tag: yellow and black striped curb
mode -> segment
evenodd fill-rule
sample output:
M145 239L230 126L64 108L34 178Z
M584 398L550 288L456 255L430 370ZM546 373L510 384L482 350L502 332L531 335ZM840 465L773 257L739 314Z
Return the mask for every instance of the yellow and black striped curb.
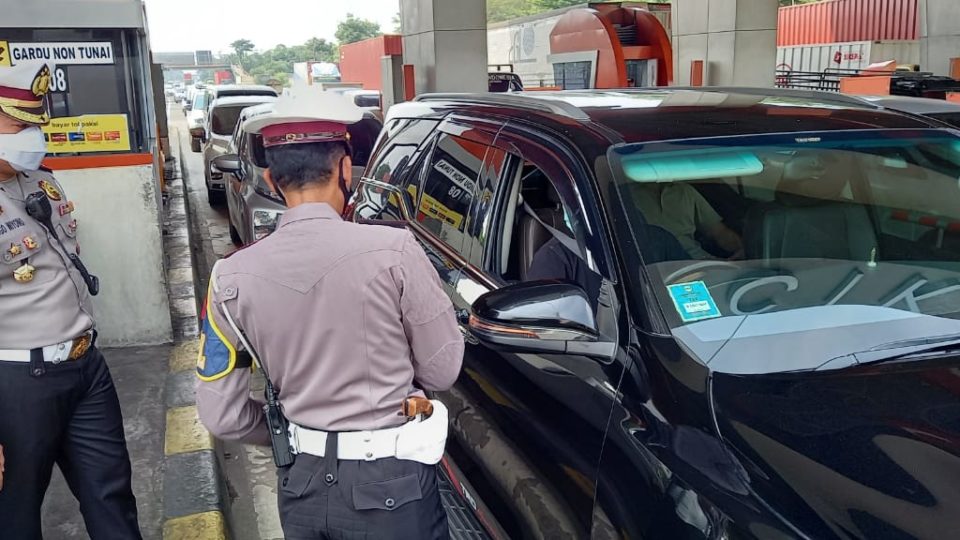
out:
M199 421L195 401L195 371L198 343L194 340L176 345L170 356L166 388L166 426L164 446L165 459L164 480L164 517L163 540L228 540L228 531L225 515L225 494L224 481L215 452L215 440Z

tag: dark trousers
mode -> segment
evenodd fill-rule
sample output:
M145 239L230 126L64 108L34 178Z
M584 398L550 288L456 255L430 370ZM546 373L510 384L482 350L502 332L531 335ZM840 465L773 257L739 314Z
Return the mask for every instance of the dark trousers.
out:
M328 437L324 458L303 454L298 455L293 465L278 471L278 493L280 517L286 540L309 540L398 539L439 540L449 538L447 519L440 499L436 468L412 461L389 458L369 462L336 459L336 436Z
M72 492L79 502L89 536L94 540L136 540L141 538L137 520L136 502L131 487L131 467L125 440L118 396L103 355L93 346L82 358L57 365L46 363L46 373L37 377L32 376L27 363L0 362L0 445L4 447L5 467L3 487L0 491L0 537L6 540L32 540L41 538L41 505L50 480L54 463L59 466Z

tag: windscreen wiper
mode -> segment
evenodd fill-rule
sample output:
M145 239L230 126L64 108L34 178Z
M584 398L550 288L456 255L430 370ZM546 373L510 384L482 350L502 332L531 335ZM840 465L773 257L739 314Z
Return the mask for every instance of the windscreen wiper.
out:
M951 352L960 351L960 334L948 335L902 340L884 344L862 351L836 357L819 366L816 371L836 370L859 365L873 364L904 359L915 356L940 352Z

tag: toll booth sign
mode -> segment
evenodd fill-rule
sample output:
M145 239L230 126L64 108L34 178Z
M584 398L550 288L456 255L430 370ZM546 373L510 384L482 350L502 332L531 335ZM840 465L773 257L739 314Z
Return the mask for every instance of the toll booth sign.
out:
M131 146L127 115L121 114L105 114L103 115L89 115L70 117L53 118L49 124L43 128L48 145L48 151L52 154L106 152L122 152L131 150Z
M111 65L115 63L113 45L109 42L60 42L16 43L0 40L0 66L10 66L25 62L43 62L52 65Z

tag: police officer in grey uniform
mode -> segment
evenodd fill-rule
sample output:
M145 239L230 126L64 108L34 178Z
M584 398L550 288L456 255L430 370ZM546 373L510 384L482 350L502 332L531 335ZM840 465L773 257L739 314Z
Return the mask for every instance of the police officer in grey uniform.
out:
M291 424L286 433L294 455L293 463L278 469L278 503L286 539L367 538L439 539L448 537L447 520L440 501L435 465L442 455L447 426L446 412L438 401L432 415L404 413L404 404L424 396L423 390L448 390L459 374L464 346L451 305L426 254L408 230L345 222L340 218L356 180L352 176L346 125L359 121L363 113L344 97L301 86L277 101L272 112L248 119L243 131L262 134L269 166L264 177L284 196L288 207L275 233L219 262L213 270L203 326L197 399L201 421L218 437L258 444L270 443L263 404L250 398L251 362L262 364L278 395L280 408Z
M5 470L0 497L0 537L12 540L41 539L41 506L55 463L60 468L79 504L91 539L140 539L136 504L131 487L131 469L117 394L102 354L95 348L95 325L90 303L91 276L81 271L72 258L78 256L77 223L72 216L74 206L50 172L39 168L47 148L40 126L50 121L43 102L50 83L50 68L42 64L22 64L12 67L0 67L0 442Z

